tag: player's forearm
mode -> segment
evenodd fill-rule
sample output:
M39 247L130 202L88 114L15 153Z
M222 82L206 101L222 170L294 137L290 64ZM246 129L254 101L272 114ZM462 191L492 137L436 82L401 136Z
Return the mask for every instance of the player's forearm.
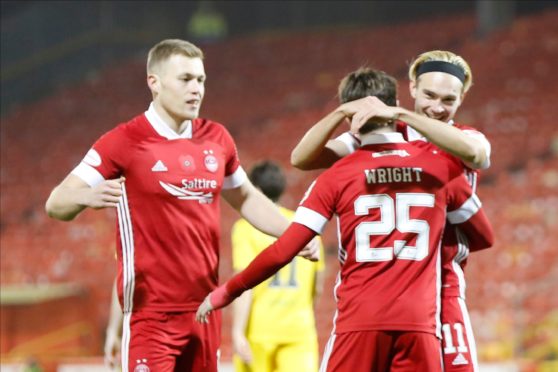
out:
M291 154L291 164L299 169L306 170L321 168L326 167L331 164L323 164L322 156L326 150L326 144L340 124L346 119L346 114L339 108L330 113L309 129L293 150Z
M445 123L402 108L398 110L398 119L408 124L424 136L432 143L449 153L459 158L468 165L476 169L480 168L485 164L487 155L484 146L479 140L467 135L461 130Z
M259 254L246 268L227 282L226 287L228 294L234 297L238 296L244 291L250 289L259 284L273 275L284 266L288 264L297 254L317 233L304 226L297 223L293 223L282 236L271 245Z
M279 208L275 204L255 188L250 191L246 199L240 209L240 214L253 226L264 233L275 237L279 237L286 230L290 223L280 212Z
M86 207L85 202L85 195L89 190L85 188L75 189L77 188L69 188L59 184L51 193L45 205L45 209L49 217L64 221L69 221L73 219Z
M117 289L116 288L116 281L115 281L112 288L110 308L109 314L109 318L107 328L107 333L111 333L115 335L119 335L121 331L123 318L123 313L119 302Z

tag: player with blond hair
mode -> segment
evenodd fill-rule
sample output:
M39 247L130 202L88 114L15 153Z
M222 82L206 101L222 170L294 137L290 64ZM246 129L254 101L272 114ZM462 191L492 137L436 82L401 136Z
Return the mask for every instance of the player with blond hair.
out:
M220 195L253 225L264 232L278 237L289 225L275 205L252 185L240 164L234 140L222 124L198 116L205 93L205 72L202 51L192 43L177 39L167 39L156 44L149 52L147 63L147 84L152 94L152 102L146 111L106 133L96 141L81 162L52 192L46 203L48 216L62 220L71 220L86 208L116 208L118 214L117 247L118 267L117 288L123 312L122 367L123 371L217 371L220 336L220 313L212 314L212 324L201 325L194 321L195 311L204 298L218 283L220 224Z
M461 228L476 249L492 246L493 234L480 203L463 174L461 165L452 158L430 148L417 146L404 140L403 135L395 132L395 123L384 117L370 119L358 129L363 145L353 153L335 163L310 185L296 212L294 222L276 242L257 256L247 268L211 293L198 309L197 320L206 322L211 311L225 306L244 291L259 283L287 263L300 246L322 230L327 221L335 215L338 223L340 269L335 287L337 307L332 332L324 354L320 370L325 372L344 371L360 372L379 371L442 371L441 349L440 302L440 241L447 219ZM384 87L392 86L395 93L395 80L384 73L368 69L360 69L342 81L341 90L350 94L340 96L342 101L365 93L385 92ZM340 104L339 111L350 110L356 100Z
M358 129L370 120L392 120L397 122L397 129L410 143L436 151L443 150L443 154L459 162L473 190L477 187L479 170L489 168L491 147L485 136L475 128L454 122L454 118L473 82L472 72L468 63L460 56L448 51L434 50L420 54L411 64L409 70L410 92L414 100L414 111L387 104L376 97L363 97L335 110L310 128L291 154L291 163L301 169L312 169L329 167L337 160L355 151L360 145ZM465 301L465 280L463 270L466 264L469 250L467 239L458 229L448 225L445 230L442 242L442 324L444 363L446 371L478 371L476 349L472 328ZM330 139L336 129L346 120L350 120L351 130L334 139Z

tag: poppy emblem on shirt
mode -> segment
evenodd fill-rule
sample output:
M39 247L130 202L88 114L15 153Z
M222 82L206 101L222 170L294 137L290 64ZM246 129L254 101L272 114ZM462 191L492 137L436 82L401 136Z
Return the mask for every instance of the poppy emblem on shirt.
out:
M181 166L184 171L190 172L195 171L196 168L194 160L192 156L190 155L183 155L179 157L180 166Z
M204 164L207 170L213 173L217 172L218 166L218 162L217 158L213 155L213 150L205 150L202 152L206 155L204 159Z

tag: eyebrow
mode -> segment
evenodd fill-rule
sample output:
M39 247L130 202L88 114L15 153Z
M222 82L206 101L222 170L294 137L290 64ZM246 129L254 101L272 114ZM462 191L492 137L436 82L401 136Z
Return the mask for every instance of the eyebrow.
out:
M443 99L449 99L447 98L457 99L457 96L452 94L447 95L443 95L437 94L437 93L425 88L423 88L423 92L424 92L431 95L436 96L442 96Z
M190 79L205 78L206 76L205 74L201 74L197 75L190 73L181 73L183 74L179 74L180 79L181 78L185 77Z

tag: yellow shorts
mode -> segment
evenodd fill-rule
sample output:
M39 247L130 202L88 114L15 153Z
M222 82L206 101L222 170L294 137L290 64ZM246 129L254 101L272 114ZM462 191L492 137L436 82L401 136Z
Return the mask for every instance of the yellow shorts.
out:
M236 355L233 356L234 367L236 372L286 372L299 371L318 372L318 343L316 339L312 339L280 344L266 342L266 343L250 341L252 356L252 361L249 365L245 363Z

